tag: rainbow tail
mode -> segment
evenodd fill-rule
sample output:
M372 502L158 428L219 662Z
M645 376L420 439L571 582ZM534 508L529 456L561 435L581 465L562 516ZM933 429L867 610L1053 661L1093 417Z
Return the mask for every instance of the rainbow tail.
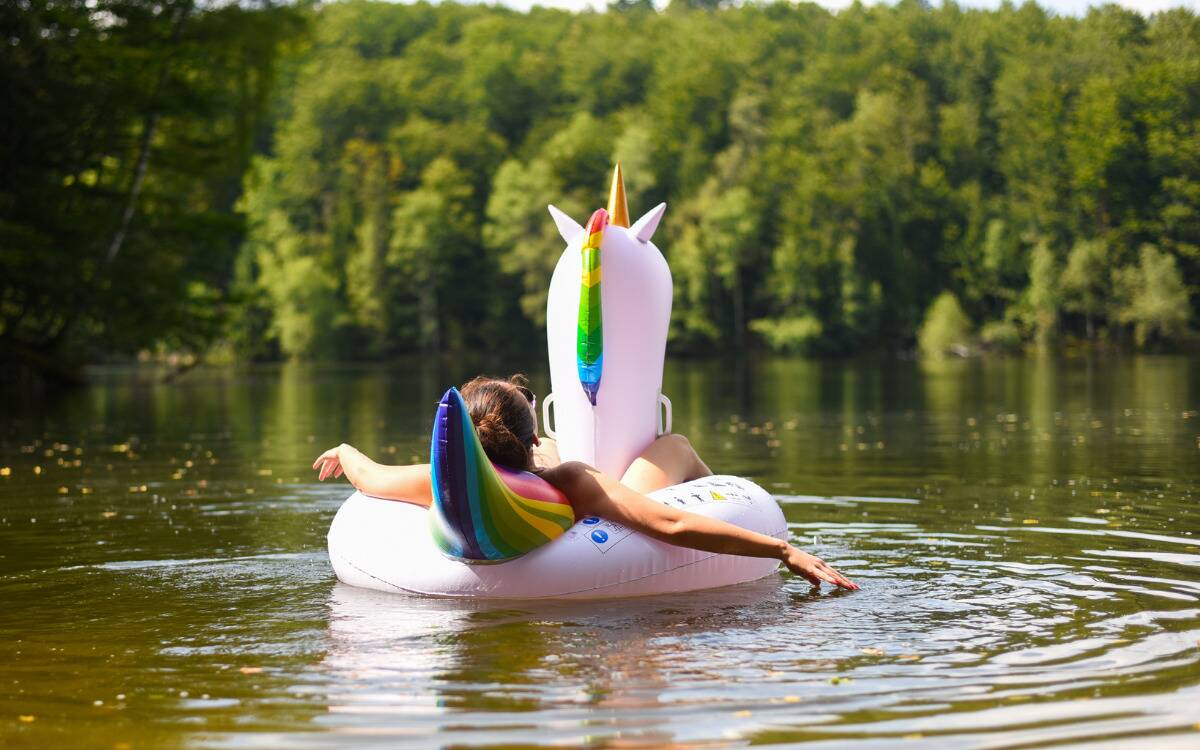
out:
M566 497L551 485L533 474L491 464L484 452L465 404L456 388L451 388L442 397L434 422L431 451L433 501L430 511L430 527L436 544L448 556L467 562L501 562L524 554L558 537L574 524L574 512Z

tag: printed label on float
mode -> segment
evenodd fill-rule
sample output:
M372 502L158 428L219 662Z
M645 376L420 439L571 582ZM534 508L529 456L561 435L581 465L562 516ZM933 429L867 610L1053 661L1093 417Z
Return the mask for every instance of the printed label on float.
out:
M591 543L603 554L613 547L618 543L632 534L633 530L615 522L593 517L587 517L581 520L582 529Z
M736 482L725 480L711 480L698 487L688 489L686 493L673 493L662 501L666 504L676 507L685 508L716 503L726 503L752 507L754 503L741 485Z

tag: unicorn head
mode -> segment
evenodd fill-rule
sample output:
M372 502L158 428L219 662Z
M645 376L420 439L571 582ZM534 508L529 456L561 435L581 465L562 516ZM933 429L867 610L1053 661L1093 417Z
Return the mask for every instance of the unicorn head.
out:
M607 452L625 458L628 450L608 449L640 443L629 460L656 436L657 405L671 302L671 280L665 259L651 241L666 209L663 202L630 225L620 163L615 168L607 209L596 209L584 227L553 205L547 207L566 246L552 279L548 301L547 324L560 453L565 458L576 458L613 472L618 458L603 464ZM570 434L583 429L588 435L566 435L561 427L570 424Z
M555 206L548 206L559 232L568 245L578 244L581 255L581 283L577 322L576 356L579 381L592 405L596 405L603 370L604 344L602 297L602 261L606 241L610 248L616 244L630 245L632 239L657 254L657 250L650 241L665 211L666 203L661 203L642 217L630 228L628 208L620 162L614 168L607 209L596 209L584 228ZM605 231L610 227L624 228L626 232L614 233Z

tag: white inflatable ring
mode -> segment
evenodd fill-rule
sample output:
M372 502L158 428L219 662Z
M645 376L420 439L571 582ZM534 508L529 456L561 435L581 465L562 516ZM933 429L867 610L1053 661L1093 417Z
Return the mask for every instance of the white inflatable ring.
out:
M433 596L508 599L562 598L567 599L594 599L680 592L742 583L763 578L777 570L777 560L713 554L656 541L610 521L591 517L582 519L559 538L519 558L496 564L468 564L445 557L436 546L429 531L428 510L414 504L378 499L355 493L343 503L328 532L328 552L337 577L346 584L390 592L406 592ZM787 539L787 528L781 509L768 492L749 480L731 476L712 476L652 492L651 498L781 539Z

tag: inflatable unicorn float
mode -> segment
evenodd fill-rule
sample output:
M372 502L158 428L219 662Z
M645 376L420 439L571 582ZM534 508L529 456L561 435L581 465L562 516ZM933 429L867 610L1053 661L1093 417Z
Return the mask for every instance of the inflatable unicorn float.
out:
M605 598L678 592L743 583L775 572L777 560L716 554L673 546L597 517L576 518L565 497L537 475L492 464L485 456L458 390L451 388L442 399L434 422L431 458L433 505L428 509L407 503L375 499L356 492L341 505L328 533L328 551L337 577L347 584L386 591L442 596L505 599L562 598ZM672 280L667 262L651 240L667 206L661 203L630 225L619 162L606 209L596 209L584 227L552 205L548 209L566 246L552 275L547 306L547 330L552 392L543 402L543 425L548 437L556 439L562 461L579 460L618 477L657 436L671 431L671 402L660 392L672 299ZM783 539L788 533L781 509L765 490L745 478L717 475L652 492L653 499Z

